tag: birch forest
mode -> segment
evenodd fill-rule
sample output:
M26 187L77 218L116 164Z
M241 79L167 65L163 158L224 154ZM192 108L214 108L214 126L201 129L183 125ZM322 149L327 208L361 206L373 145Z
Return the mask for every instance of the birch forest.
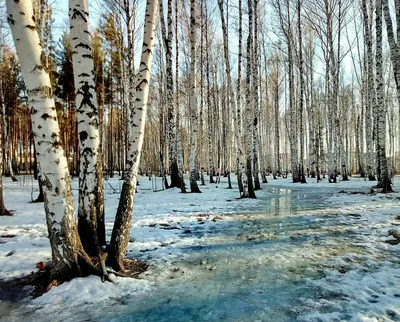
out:
M18 174L34 174L43 193L53 259L52 281L56 276L95 271L107 281L108 271L105 264L123 273L138 174L160 178L165 189L176 189L176 193L201 193L203 188L223 176L228 179L225 188L233 188L232 177L237 178L241 198L255 198L270 174L274 180L290 177L294 184L306 184L310 177L335 183L350 180L352 176L362 176L379 192L392 192L391 180L400 168L400 2L385 0L159 0L142 1L138 0L71 0L62 8L47 0L6 0L6 5L1 5L2 15L0 30L0 137L1 141L0 160L4 175L14 177ZM122 190L110 243L105 251L103 180L119 176L123 182ZM70 183L71 177L79 177L78 222L76 226ZM65 24L57 19L59 10L68 13L70 22ZM6 207L0 190L0 213L8 214Z

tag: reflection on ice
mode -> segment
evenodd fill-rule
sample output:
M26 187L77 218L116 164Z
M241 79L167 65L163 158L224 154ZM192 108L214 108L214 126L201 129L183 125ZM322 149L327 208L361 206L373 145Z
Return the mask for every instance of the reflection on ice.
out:
M370 251L363 246L364 238L352 233L363 220L356 216L346 218L331 203L331 197L333 193L331 189L306 191L276 187L267 187L262 212L252 213L230 213L224 215L224 220L215 224L209 223L193 229L193 234L181 235L171 254L164 254L151 269L145 278L155 279L154 292L140 296L140 300L130 303L115 316L115 312L102 317L102 321L201 321L270 321L319 320L319 316L312 316L314 310L317 306L320 314L329 314L330 318L340 320L353 316L351 311L336 312L337 308L348 300L349 295L339 289L331 289L323 287L324 283L336 283L335 278L326 274L330 272L340 276L363 264L366 256L371 256ZM355 258L351 265L340 260L347 254ZM321 307L320 302L326 303Z

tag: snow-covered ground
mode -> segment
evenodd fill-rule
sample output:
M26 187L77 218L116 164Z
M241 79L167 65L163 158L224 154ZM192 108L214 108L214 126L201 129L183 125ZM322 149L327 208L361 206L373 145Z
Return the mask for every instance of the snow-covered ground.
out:
M400 321L400 245L388 245L388 231L399 225L400 194L349 194L350 191L368 192L373 183L352 177L350 181L333 184L308 178L308 184L292 184L289 179L268 180L254 200L240 200L236 182L232 190L227 189L226 177L219 185L211 184L200 186L202 194L181 194L177 189L152 192L152 181L142 176L136 198L131 233L135 241L129 244L128 256L140 259L150 264L149 270L136 280L113 277L115 284L101 282L98 277L78 278L53 289L37 299L26 299L21 306L0 302L0 310L6 308L2 315L2 321L216 321ZM28 274L36 269L36 263L49 261L50 249L48 244L43 205L31 203L32 185L30 176L15 183L4 177L4 194L7 208L15 211L14 217L0 217L0 279L9 279ZM118 179L110 179L105 185L107 233L111 234L121 183ZM395 177L394 189L400 192L400 177ZM161 187L161 179L157 178L157 186ZM74 179L75 194L77 183Z

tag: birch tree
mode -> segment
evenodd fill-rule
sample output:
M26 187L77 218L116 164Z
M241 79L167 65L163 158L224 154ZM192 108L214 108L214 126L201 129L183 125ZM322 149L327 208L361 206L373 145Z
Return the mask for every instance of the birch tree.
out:
M190 188L192 193L197 193L201 192L197 184L197 173L198 171L196 161L197 152L198 122L198 112L196 87L196 44L197 22L196 4L196 0L191 0L190 3L190 86L190 94L189 92L190 100L190 154L189 158L190 178Z
M298 136L297 134L298 122L296 107L295 94L294 67L294 54L295 56L294 40L293 19L290 6L290 2L287 0L283 2L275 0L271 0L271 4L277 12L280 26L282 32L286 41L287 53L288 72L287 72L289 92L289 120L290 124L289 131L289 138L291 162L292 178L293 183L296 183L300 181L300 177L298 163L298 146L297 142Z
M254 113L254 109L252 97L252 68L251 63L252 61L253 47L252 43L253 39L253 2L250 0L248 0L248 16L249 22L248 35L246 47L246 112L245 110L246 130L245 136L246 144L246 177L243 182L244 190L241 198L257 198L254 191L253 178L253 156L254 158L253 149L253 131Z
M227 111L226 116L227 114L228 119L226 123L229 124L229 116L231 112L234 116L236 108L234 106L235 99L234 96L232 80L231 73L231 69L229 57L228 34L227 25L224 12L224 5L222 0L218 0L218 4L220 12L223 35L224 52L225 70L227 78ZM238 143L239 139L237 131L235 131L235 140L237 145L236 160L236 170L239 171L239 154ZM230 174L227 168L227 159L225 156L224 163L225 161L224 171L228 171L228 176L229 186L231 189L230 180ZM225 150L226 151L228 147L226 145ZM236 124L235 120L236 116L235 115L234 120ZM231 111L233 110L233 114Z
M298 113L299 123L300 131L299 129L300 143L300 183L306 183L304 168L304 160L305 156L304 151L304 123L303 118L305 89L304 74L303 44L302 27L301 21L302 19L301 10L303 5L302 0L297 0L297 18L298 40L298 48L299 72L300 84L299 105L299 109Z
M387 106L384 97L383 71L382 50L382 0L376 0L376 57L375 61L376 65L376 79L377 85L376 90L377 94L376 107L377 142L376 146L377 148L378 170L378 181L379 179L378 187L381 187L383 193L393 192L390 179L386 155L386 133L387 128L386 124Z
M395 1L395 14L397 30L396 29L397 40L395 37L392 20L389 7L389 0L382 0L382 5L386 27L388 41L389 43L390 55L394 77L395 82L397 91L397 100L400 104L400 62L399 58L400 48L399 50L400 42L400 4L398 0Z
M169 163L171 182L168 188L180 187L180 183L179 174L176 151L177 146L176 137L175 108L175 102L173 98L174 85L172 59L173 26L172 11L172 0L168 0L167 19L167 23L165 26L164 12L161 0L160 4L160 19L162 32L162 36L164 45L166 62L166 93L167 115L167 129L169 157Z
M373 125L373 107L376 103L376 95L374 78L373 69L374 61L373 56L372 39L371 22L372 18L368 13L366 0L362 0L362 7L364 27L365 40L366 54L366 69L365 74L367 86L367 91L365 108L366 118L365 124L366 138L367 160L367 172L369 180L372 181L376 180L374 173L374 165L373 142L373 137L372 133Z
M238 0L238 25L238 64L237 62L238 68L237 93L237 101L236 105L237 109L236 124L236 130L238 138L238 156L240 164L237 175L238 177L238 184L240 193L244 196L248 196L248 188L247 179L246 168L244 164L244 155L242 141L242 88L241 84L242 80L242 70L243 46L242 42L243 26L243 17L242 0Z
M259 177L260 165L263 170L262 151L261 147L260 130L260 109L259 86L259 61L258 26L259 2L258 0L254 0L253 4L254 6L254 28L253 37L254 39L252 51L252 67L251 65L252 72L253 100L254 108L253 131L253 163L254 189L257 190L261 189ZM263 183L267 180L263 175Z
M5 112L6 108L5 103L5 96L3 90L3 74L2 76L3 67L1 63L4 58L4 50L3 35L3 31L0 26L0 101L1 105L0 108L0 216L6 216L12 215L10 211L7 210L4 204L3 193L3 184L2 180L3 176L3 137L5 122Z
M118 271L124 270L124 257L128 246L135 194L141 151L143 144L144 132L146 117L151 70L156 24L158 5L158 0L148 0L146 7L142 51L139 72L137 76L137 84L135 88L136 98L129 121L130 132L131 136L128 141L128 152L125 173L125 178L123 184L108 252L108 264Z
M79 271L78 259L85 256L77 232L75 220L73 199L67 162L60 142L58 121L47 67L43 59L43 55L36 24L33 18L32 2L28 0L14 1L7 1L8 21L10 25L16 49L20 62L28 94L28 103L31 113L32 130L35 142L37 158L42 171L42 180L45 199L44 203L49 237L52 253L52 264L51 279L60 276L68 276Z
M104 203L103 190L102 167L100 146L99 123L99 112L95 88L95 79L88 19L89 19L88 4L87 0L70 0L69 5L70 32L72 41L72 53L75 89L76 91L77 125L79 150L79 195L78 218L78 229L84 248L90 255L99 254L103 245L105 244Z
M178 28L178 20L179 15L178 4L178 0L175 0L175 51L176 55L175 60L175 74L176 74L175 78L176 82L175 81L176 89L175 101L176 123L175 130L176 128L176 133L177 147L176 145L178 167L179 181L179 186L182 193L186 193L186 188L184 179L183 175L184 167L183 157L182 138L180 126L180 113L179 109L180 103L179 73L179 51Z
M207 100L206 98L207 108L207 121L209 130L207 135L208 143L208 165L209 179L209 183L215 183L213 176L215 171L214 166L213 148L212 141L212 130L211 132L213 120L212 116L211 91L211 76L209 50L206 50L206 80L207 84L206 88L206 92ZM206 18L205 25L205 38L206 46L208 47L210 46L209 35L208 11L208 7L206 3L205 8L205 14Z

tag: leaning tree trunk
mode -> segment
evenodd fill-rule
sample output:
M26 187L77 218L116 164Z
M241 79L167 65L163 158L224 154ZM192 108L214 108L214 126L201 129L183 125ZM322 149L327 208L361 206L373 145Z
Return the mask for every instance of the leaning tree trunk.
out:
M33 14L32 2L27 0L7 1L8 18L26 87L28 95L28 103L31 114L32 129L34 137L37 157L42 171L42 178L45 200L44 204L48 231L52 254L52 276L63 277L76 273L78 269L78 256L84 252L80 242L75 221L73 198L67 162L61 143L60 132L48 69L42 60L43 54Z
M146 116L153 52L157 16L158 0L148 0L146 7L142 52L136 89L136 98L129 122L130 132L131 136L128 141L128 153L125 174L126 174L122 188L108 252L108 264L116 270L124 270L123 260L128 246L131 223L133 212L133 207L140 159L143 142Z
M96 95L94 75L94 68L91 50L91 40L88 23L89 18L87 0L70 0L69 5L70 30L72 42L72 53L75 89L76 91L77 125L79 148L79 195L78 218L78 230L83 245L87 253L91 255L100 254L101 248L105 243L104 204L102 169L99 128L99 112Z
M384 193L393 192L389 175L386 153L386 119L387 109L384 101L383 84L382 49L382 0L377 0L376 4L376 72L377 88L376 86L377 96L376 114L377 134L377 153L379 168L378 167L379 181L378 186L382 188Z
M197 28L196 13L196 6L195 4L196 0L190 0L190 11L191 15L190 20L190 42L191 52L190 75L190 121L190 157L189 161L190 175L190 188L192 193L197 193L201 192L197 184L197 166L196 162L197 148L197 139L198 117L197 108L196 85L196 32Z

